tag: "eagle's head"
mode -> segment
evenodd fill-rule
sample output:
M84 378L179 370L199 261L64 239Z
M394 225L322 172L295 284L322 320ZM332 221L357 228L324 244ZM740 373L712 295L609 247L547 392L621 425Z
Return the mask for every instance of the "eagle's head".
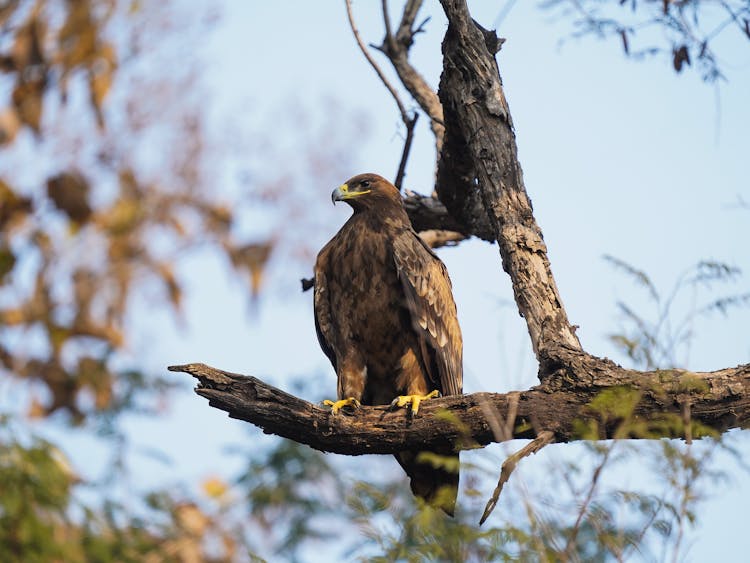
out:
M397 188L384 178L376 174L368 173L355 176L334 190L331 195L333 202L344 201L356 211L391 205L402 206L401 195Z

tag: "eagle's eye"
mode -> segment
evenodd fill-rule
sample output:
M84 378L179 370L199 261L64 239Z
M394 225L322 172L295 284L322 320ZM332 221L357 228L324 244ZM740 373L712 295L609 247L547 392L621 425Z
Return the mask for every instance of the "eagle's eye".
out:
M368 180L364 180L360 182L360 186L363 188L368 188L370 185L370 181Z

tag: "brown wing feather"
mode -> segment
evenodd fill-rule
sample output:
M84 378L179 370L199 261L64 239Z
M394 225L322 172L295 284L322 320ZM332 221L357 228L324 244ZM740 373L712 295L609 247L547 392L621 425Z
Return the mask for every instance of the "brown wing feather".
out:
M451 284L445 265L413 231L405 231L396 237L393 244L396 268L404 289L407 307L411 314L412 325L425 346L433 352L439 373L430 375L434 378L438 375L441 392L445 395L462 394L462 341ZM429 357L425 357L424 362L428 367L431 363Z
M328 255L325 248L320 252L315 266L314 277L314 307L315 327L319 343L322 349L331 362L335 371L337 368L336 355L333 348L333 333L331 309L328 292L327 278L325 273L328 269Z

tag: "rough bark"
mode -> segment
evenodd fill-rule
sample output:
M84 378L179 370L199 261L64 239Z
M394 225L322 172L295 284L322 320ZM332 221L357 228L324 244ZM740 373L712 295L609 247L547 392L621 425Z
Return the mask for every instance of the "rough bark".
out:
M526 391L503 394L485 393L439 398L422 403L419 414L412 418L405 409L391 410L387 407L362 407L353 415L332 415L330 409L295 397L252 377L230 373L201 364L171 366L169 370L189 373L198 379L197 393L208 399L210 405L225 411L233 418L247 421L270 433L294 440L322 451L351 455L388 454L411 449L433 449L450 444L457 450L470 449L514 438L532 438L542 431L551 431L557 443L592 437L581 433L581 429L597 428L598 438L684 437L688 432L682 423L684 405L689 405L690 420L719 434L731 428L746 428L750 423L750 364L708 373L693 373L681 370L642 372L624 369L609 361L592 358L574 350L567 350L569 364L540 385ZM621 413L621 405L613 401L611 413L591 402L604 390L614 386L621 390L631 390L639 398L630 417ZM701 435L700 427L696 425L689 433L696 437Z
M476 233L482 228L476 222L477 218L488 218L494 239L498 241L503 267L511 278L516 302L520 313L526 320L536 357L546 343L560 343L579 348L580 344L564 310L551 270L541 230L534 219L532 207L524 186L511 119L493 52L488 49L485 34L472 20L464 0L441 0L449 22L443 45L444 66L439 91L444 111L446 130L443 154L439 165L438 194L450 213Z

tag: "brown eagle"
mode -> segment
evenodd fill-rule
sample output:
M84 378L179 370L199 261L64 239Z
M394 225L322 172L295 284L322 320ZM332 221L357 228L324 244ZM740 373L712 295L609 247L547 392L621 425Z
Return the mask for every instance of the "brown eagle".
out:
M316 329L321 347L337 372L338 402L327 401L335 415L344 407L356 408L360 404L405 406L411 404L413 414L417 413L420 401L436 396L462 394L462 339L449 277L445 266L415 232L405 211L400 193L389 181L375 174L362 174L352 178L332 192L332 201L345 201L355 212L317 257L314 282L314 306ZM413 494L453 515L458 483L458 455L447 447L436 455L415 451L400 452L396 458L409 476Z

